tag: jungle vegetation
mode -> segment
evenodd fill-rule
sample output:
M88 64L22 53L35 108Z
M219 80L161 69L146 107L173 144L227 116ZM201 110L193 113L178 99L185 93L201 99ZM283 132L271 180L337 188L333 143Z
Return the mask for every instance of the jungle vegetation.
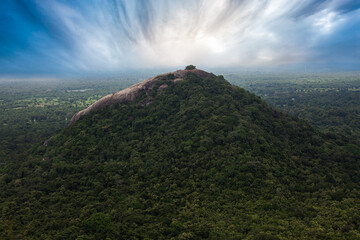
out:
M339 239L360 239L359 166L360 147L351 135L339 137L324 131L328 127L319 128L292 114L286 114L270 106L258 96L240 87L232 85L221 76L205 79L189 73L186 80L175 83L165 77L158 83L169 86L160 92L156 86L151 94L144 94L133 102L106 108L85 116L70 127L65 127L66 120L61 118L63 129L52 135L46 147L42 142L28 144L29 151L21 151L0 166L1 187L0 192L1 204L0 239Z

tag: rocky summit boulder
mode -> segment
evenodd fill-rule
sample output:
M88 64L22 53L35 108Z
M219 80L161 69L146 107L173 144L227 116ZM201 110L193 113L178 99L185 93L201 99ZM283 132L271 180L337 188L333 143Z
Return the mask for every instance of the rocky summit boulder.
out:
M182 80L189 74L194 74L199 77L204 78L213 78L217 77L214 74L206 72L202 70L194 69L189 70L178 70L174 72L163 74L150 78L123 90L105 96L94 103L87 108L75 114L72 118L69 124L70 125L74 124L81 116L89 114L92 111L101 109L107 106L112 106L116 104L122 104L130 102L137 98L137 97L143 93L149 94L156 84L160 81L164 79L168 79L174 82L174 83ZM166 88L168 85L164 84L160 86L160 90Z

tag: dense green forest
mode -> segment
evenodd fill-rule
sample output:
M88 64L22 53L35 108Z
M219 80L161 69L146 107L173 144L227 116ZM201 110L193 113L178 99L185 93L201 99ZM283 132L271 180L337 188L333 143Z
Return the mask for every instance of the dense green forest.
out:
M1 80L0 87L0 162L5 162L14 158L31 144L43 141L65 127L74 113L88 106L106 94L118 91L151 76L151 72L123 76L103 78L79 78L63 80L63 79ZM269 73L245 72L241 73L228 73L224 76L233 84L240 86L262 97L272 106L284 112L308 121L313 126L331 135L335 138L340 138L354 142L359 146L360 132L360 77L358 72L336 73Z
M21 152L31 144L43 141L65 127L74 113L86 107L104 95L118 91L151 76L150 72L109 78L81 78L62 80L64 79L12 80L0 80L0 160L4 162L16 158L15 155ZM284 112L296 117L307 120L314 127L343 140L349 140L359 145L360 133L360 77L358 72L336 73L269 73L244 72L242 73L228 73L224 76L233 84L240 86L262 97L272 106Z
M332 73L284 73L280 74L270 73L230 73L224 76L233 84L241 86L265 99L268 103L284 112L308 121L315 127L329 134L333 134L333 137L341 137L356 142L359 146L360 142L360 72L344 72L338 73L334 72Z
M76 79L38 79L28 80L24 79L14 80L4 80L0 81L0 162L5 162L10 161L15 158L32 144L42 142L65 127L74 113L88 106L103 96L127 87L144 78L140 73L137 77L132 76L122 77L120 82L117 78L103 78L100 80L96 78Z
M357 119L349 125L346 116L339 115L333 119L339 124L329 123L321 119L316 122L316 114L306 110L309 106L316 107L320 113L327 114L329 106L336 107L342 105L330 104L333 95L323 95L321 91L300 93L290 85L275 91L282 83L267 84L267 80L262 83L240 84L248 89L252 88L272 104L290 113L285 114L271 107L259 97L239 87L231 85L221 76L206 79L190 73L185 80L174 84L171 77L162 77L151 93L142 95L134 102L105 108L85 116L73 125L54 134L50 132L65 126L72 113L94 101L95 93L104 93L110 89L99 89L91 86L63 89L62 94L34 97L31 92L28 98L37 99L29 102L8 95L9 105L2 104L2 110L21 115L22 119L43 114L55 124L44 125L43 129L35 127L41 119L34 119L26 125L19 123L12 131L6 124L13 124L16 118L7 118L2 113L2 131L10 131L0 137L5 143L14 137L20 142L31 143L43 136L52 135L46 147L41 143L33 144L28 152L19 152L13 159L5 158L0 167L1 184L0 195L1 201L0 239L290 239L360 239L359 166L360 148L355 139L358 133ZM350 89L354 94L341 100L345 104L343 110L349 114L358 114L356 105L349 104L359 100L356 85L360 79L354 79ZM33 129L39 131L35 140L18 139ZM335 134L347 125L352 130L341 135ZM56 115L54 109L72 110L59 113L59 118L50 118ZM307 88L307 82L299 82L298 89ZM317 105L321 99L327 99L329 105ZM312 126L295 116L308 118ZM298 100L302 96L306 99L313 95L313 101ZM232 82L241 80L238 75L230 78ZM158 90L161 84L169 85L165 90ZM81 92L65 90L94 89ZM29 112L17 108L25 105ZM40 107L36 105L50 103L54 104ZM319 88L315 83L309 89ZM341 126L331 132L333 126ZM354 112L347 111L354 106ZM3 151L12 151L4 147Z

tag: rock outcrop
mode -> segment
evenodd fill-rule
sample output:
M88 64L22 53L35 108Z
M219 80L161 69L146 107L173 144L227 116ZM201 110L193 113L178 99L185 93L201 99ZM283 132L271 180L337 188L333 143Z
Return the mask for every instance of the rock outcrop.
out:
M133 101L140 95L144 92L149 93L153 88L157 82L168 75L173 74L173 78L172 81L176 83L177 82L183 80L187 74L192 73L197 75L203 78L213 78L217 77L213 74L204 71L196 69L191 70L177 70L177 71L160 75L150 78L140 83L134 85L130 87L106 96L100 99L85 109L80 111L73 116L69 124L69 127L82 117L80 116L86 115L95 110L101 109L107 106L111 106L117 104L123 104L128 103ZM161 85L159 89L163 89L168 86L165 84Z

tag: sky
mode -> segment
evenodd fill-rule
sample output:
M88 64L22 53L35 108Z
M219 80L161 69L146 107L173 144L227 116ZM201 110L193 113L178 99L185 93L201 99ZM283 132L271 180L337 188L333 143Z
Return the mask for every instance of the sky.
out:
M0 74L74 74L113 73L129 70L159 68L170 68L192 64L206 68L216 67L233 68L255 68L268 67L315 66L340 69L360 69L360 0L170 0L0 0Z

